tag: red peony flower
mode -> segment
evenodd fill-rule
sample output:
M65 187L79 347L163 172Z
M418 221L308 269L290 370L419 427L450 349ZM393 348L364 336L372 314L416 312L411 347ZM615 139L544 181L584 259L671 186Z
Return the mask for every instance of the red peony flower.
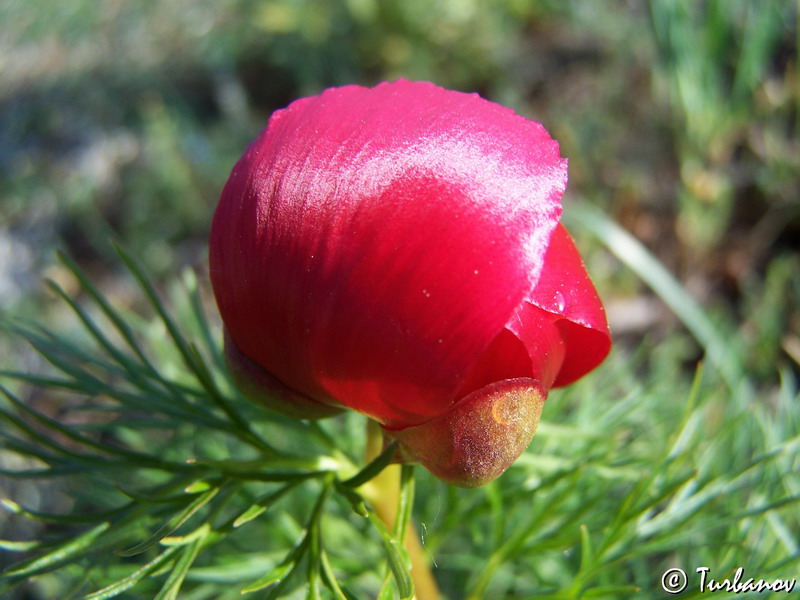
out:
M610 350L610 336L602 306L568 232L559 224L562 197L567 181L567 163L542 125L472 94L448 91L429 83L400 81L367 89L356 85L330 89L274 113L265 129L234 167L214 216L210 242L210 276L226 330L226 355L236 380L245 394L298 419L326 416L348 407L379 421L389 435L399 439L405 458L420 461L440 478L462 485L479 485L499 475L529 445L548 389L571 383L598 365Z

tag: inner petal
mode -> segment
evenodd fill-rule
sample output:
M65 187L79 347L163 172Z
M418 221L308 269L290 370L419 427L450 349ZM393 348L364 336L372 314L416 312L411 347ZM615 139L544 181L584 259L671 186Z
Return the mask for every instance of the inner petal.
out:
M561 316L545 310L526 301L521 306L507 326L522 342L527 352L530 361L532 377L540 381L547 391L551 388L559 375L567 353L567 344L559 324L564 320Z
M561 318L525 301L482 355L459 392L458 397L461 398L489 384L504 380L524 377L538 380L546 390L552 387L561 369L565 355L565 344L559 324Z
M521 340L505 327L494 339L479 360L455 397L461 399L473 392L497 381L522 377L530 377L532 372L530 358Z

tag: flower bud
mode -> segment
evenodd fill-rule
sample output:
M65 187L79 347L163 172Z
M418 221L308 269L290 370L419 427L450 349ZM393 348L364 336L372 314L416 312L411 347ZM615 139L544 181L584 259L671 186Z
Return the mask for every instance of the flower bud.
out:
M371 87L347 86L299 100L273 114L268 125L234 167L214 216L210 241L210 275L226 332L226 355L236 381L248 397L296 418L319 418L349 407L376 420L403 445L405 456L421 462L444 480L471 486L482 484L502 472L529 443L548 389L573 382L599 364L611 348L604 310L568 232L559 222L568 164L543 126L475 95L445 90L429 83L401 81Z

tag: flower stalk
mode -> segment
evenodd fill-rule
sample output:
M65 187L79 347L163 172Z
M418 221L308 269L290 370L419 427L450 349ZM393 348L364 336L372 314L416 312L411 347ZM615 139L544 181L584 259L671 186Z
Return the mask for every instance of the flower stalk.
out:
M440 593L419 537L411 520L407 519L404 531L397 531L398 518L402 520L401 499L401 482L403 465L391 464L360 488L359 490L368 501L380 519L402 542L411 563L411 573L415 592L414 597L418 600L439 600ZM380 455L384 448L384 438L383 431L379 424L371 419L367 419L367 436L365 452L366 465ZM413 503L413 497L406 499L409 504ZM413 485L412 481L405 485Z

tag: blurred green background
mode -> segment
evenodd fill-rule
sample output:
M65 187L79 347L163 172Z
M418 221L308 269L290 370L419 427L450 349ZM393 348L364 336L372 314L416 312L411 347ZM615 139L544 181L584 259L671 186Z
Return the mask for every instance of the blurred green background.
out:
M131 251L165 290L185 267L196 268L205 290L206 237L218 195L235 160L265 124L270 113L298 97L350 82L366 85L400 77L429 80L448 88L477 92L545 125L570 161L570 182L565 202L567 220L591 204L632 233L704 308L718 336L737 351L742 376L768 404L800 371L800 2L789 0L610 0L606 1L532 0L341 0L62 1L3 0L0 4L0 310L57 324L64 315L41 290L45 276L76 292L75 282L54 259L57 248L72 256L107 294L121 304L134 303L130 274L123 273L108 240L118 240ZM656 294L584 227L575 227L588 267L607 305L616 341L615 370L599 381L648 381L676 389L687 390L703 350ZM0 339L0 365L37 366L16 339Z

